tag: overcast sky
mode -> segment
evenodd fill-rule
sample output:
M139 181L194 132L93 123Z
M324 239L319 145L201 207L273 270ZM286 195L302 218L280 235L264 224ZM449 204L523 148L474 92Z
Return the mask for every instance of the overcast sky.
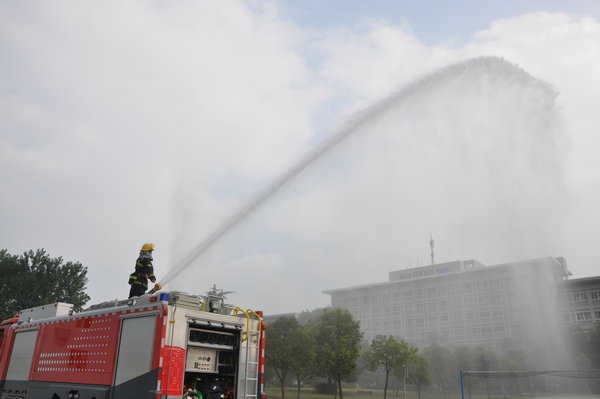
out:
M389 271L430 263L429 237L435 237L435 262L474 259L489 265L546 256L564 256L574 278L598 275L600 179L600 4L595 1L465 1L460 3L440 1L224 1L214 2L108 1L0 2L0 247L14 254L43 247L52 255L83 263L88 269L91 303L128 296L127 280L143 242L154 242L156 276L176 275L164 288L202 294L213 285L236 292L228 298L237 305L271 313L300 311L330 304L323 290L386 281ZM180 273L175 273L189 252L299 162L342 131L349 137L284 185Z

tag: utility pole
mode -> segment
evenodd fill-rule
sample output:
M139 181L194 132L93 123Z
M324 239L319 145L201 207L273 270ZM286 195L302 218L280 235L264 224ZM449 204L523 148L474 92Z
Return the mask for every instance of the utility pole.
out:
M431 263L432 265L435 264L434 253L434 240L432 235L430 235L430 239L431 255Z
M404 399L406 399L406 381L408 373L408 367L407 365L403 365L404 371L403 381Z

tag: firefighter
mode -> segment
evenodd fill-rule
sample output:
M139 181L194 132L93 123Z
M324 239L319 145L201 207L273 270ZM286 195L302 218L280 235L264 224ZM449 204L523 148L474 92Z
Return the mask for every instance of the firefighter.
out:
M129 299L135 296L140 296L145 294L148 287L148 279L154 283L156 282L156 278L154 274L152 262L152 255L155 245L150 243L145 243L142 247L135 266L135 272L129 276L129 283L131 286L129 295Z

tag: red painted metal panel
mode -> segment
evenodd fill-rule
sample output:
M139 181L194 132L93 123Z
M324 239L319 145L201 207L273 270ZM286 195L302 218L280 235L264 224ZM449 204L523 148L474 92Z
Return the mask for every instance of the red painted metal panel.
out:
M265 358L265 341L266 325L262 320L260 323L260 331L259 354L259 371L260 385L258 388L259 395L262 399L266 399L266 395L264 389ZM262 312L259 312L261 317L262 317Z
M10 358L10 354L14 339L14 329L10 328L11 327L6 325L2 340L2 343L0 347L0 379L4 381L8 367L8 362ZM14 322L16 323L17 318Z
M67 319L42 324L39 332L30 379L34 381L45 381L82 383L104 385L112 385L120 326L119 313L113 314L96 315L87 317Z
M163 385L166 385L167 395L174 395L181 396L183 392L183 386L186 352L183 348L172 346L165 346L161 352L163 359L163 369L161 379Z
M156 329L154 350L153 352L152 369L161 368L158 377L157 386L157 390L161 390L164 389L163 384L163 371L168 366L164 364L163 352L165 345L165 340L167 327L168 315L168 306L163 304L161 314L158 315L156 323Z

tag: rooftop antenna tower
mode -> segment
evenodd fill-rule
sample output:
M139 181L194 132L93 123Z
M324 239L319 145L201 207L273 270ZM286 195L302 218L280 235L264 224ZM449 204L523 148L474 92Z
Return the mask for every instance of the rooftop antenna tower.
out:
M432 265L435 264L434 253L434 240L432 235L430 233L430 238L431 256L431 263Z

